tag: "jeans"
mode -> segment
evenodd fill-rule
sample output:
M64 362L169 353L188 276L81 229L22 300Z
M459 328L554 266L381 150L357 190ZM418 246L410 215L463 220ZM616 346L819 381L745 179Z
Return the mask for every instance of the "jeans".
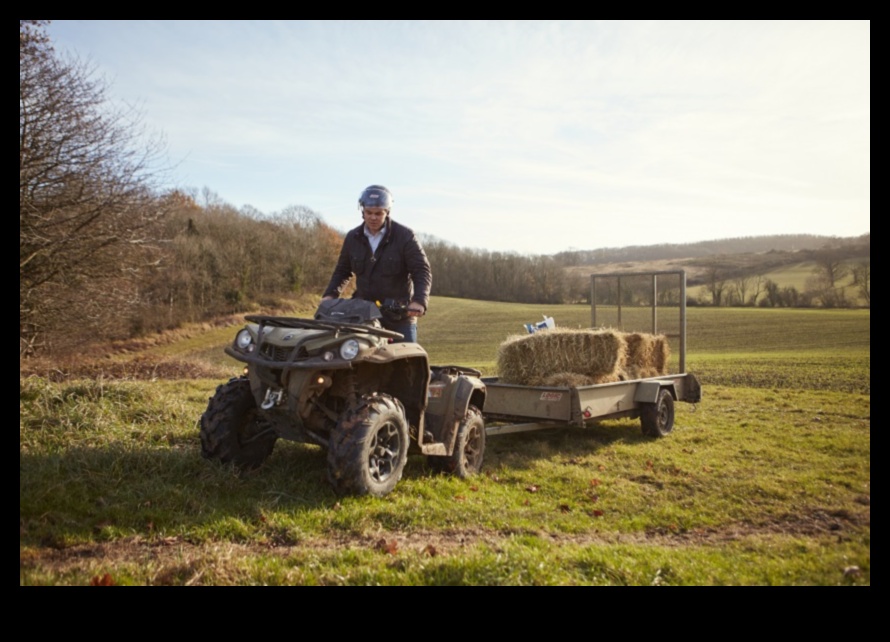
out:
M394 339L394 342L417 342L417 326L416 322L402 321L392 322L385 319L381 319L381 322L384 328L393 331L398 332L404 335L404 339Z

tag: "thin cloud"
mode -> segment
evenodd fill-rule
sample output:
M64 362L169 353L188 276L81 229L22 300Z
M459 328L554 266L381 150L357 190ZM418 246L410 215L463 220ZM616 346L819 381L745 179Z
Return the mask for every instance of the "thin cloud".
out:
M571 248L672 243L757 234L806 233L848 236L870 231L870 22L854 21L54 21L49 32L57 48L92 59L111 82L114 97L144 106L147 124L165 133L183 184L210 189L235 206L250 205L270 214L291 205L309 206L340 230L357 225L356 198L365 184L386 183L397 195L394 216L418 230L461 246L526 253L551 253Z

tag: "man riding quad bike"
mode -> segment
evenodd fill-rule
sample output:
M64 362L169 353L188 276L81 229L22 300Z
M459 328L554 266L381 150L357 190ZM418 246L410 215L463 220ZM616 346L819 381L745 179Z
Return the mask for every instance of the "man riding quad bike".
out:
M486 391L478 370L456 366L430 367L426 351L417 343L392 341L403 336L380 326L381 305L358 299L323 300L313 319L256 315L245 316L248 322L224 352L246 365L245 374L219 386L199 421L203 457L248 470L256 468L270 456L278 438L321 446L327 450L328 478L337 493L382 496L392 491L401 477L409 452L424 453L431 468L465 477L477 473L482 465L486 433L481 412ZM383 307L388 314L397 314L402 306L387 301Z

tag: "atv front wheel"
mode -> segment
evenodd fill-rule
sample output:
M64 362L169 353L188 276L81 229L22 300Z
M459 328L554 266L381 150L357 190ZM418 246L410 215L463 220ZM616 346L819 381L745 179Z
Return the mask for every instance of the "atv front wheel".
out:
M485 429L482 414L477 407L470 406L465 417L459 426L452 456L428 456L427 462L434 471L452 474L461 478L468 478L480 472L483 460L485 445Z
M225 463L232 463L241 470L245 471L257 468L271 455L277 438L275 431L260 415L251 391L249 381L244 378L238 378L219 386L214 396L210 399L207 408L200 419L200 434L203 457Z
M407 458L409 439L408 427L403 406L397 399L385 394L365 395L358 405L344 413L340 418L332 434L328 451L328 477L337 494L345 494L383 496L391 492L401 477Z

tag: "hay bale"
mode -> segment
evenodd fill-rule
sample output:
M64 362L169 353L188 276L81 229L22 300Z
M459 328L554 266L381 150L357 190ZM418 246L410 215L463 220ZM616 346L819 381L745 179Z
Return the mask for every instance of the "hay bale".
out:
M578 330L556 328L527 335L515 335L508 337L499 347L496 361L501 382L519 385L558 387L576 387L659 376L667 373L669 348L666 336L641 333L626 333L609 329L594 329Z
M654 335L646 333L633 332L624 334L625 339L628 345L627 359L624 369L627 380L653 377L667 374L667 365L670 353L668 341L664 335Z
M655 339L654 335L635 332L625 334L625 340L628 346L627 355L627 366L644 367L652 362Z
M657 374L653 376L668 374L668 365L670 354L670 348L668 340L664 335L657 335L653 346L652 363L652 367L656 370Z
M669 347L667 339L662 335L656 335L635 332L626 334L624 339L628 342L627 362L625 368L629 379L635 379L651 377L667 374L667 364L669 356Z
M632 380L658 376L665 373L659 373L656 369L649 367L645 367L629 365L624 369L622 380Z
M623 375L621 370L616 370L616 372L608 374L598 376L593 378L593 384L600 384L611 383L625 380L627 378Z
M558 373L571 373L588 377L593 380L616 376L616 370L625 362L627 345L621 333L611 330L576 330L555 328L528 335L513 335L500 345L497 356L497 364L500 379L504 382L522 385L543 385L547 378Z
M540 385L548 387L581 387L591 385L597 383L594 378L576 373L564 372L554 374L547 377L542 381Z

